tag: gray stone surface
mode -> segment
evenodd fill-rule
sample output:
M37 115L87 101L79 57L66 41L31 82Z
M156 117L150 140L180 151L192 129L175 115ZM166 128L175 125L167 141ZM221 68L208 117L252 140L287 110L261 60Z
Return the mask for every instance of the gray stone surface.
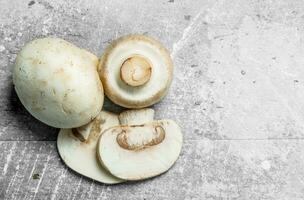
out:
M297 0L257 1L242 0L200 1L167 0L163 1L121 1L79 0L67 2L62 0L45 1L41 0L0 0L0 184L0 199L289 199L304 199L304 139L304 16L304 1ZM55 142L58 130L47 126L34 119L21 105L12 87L11 67L20 48L27 42L35 38L50 35L61 37L100 55L111 40L128 33L138 33L150 35L161 40L170 51L175 65L174 80L171 88L165 99L154 106L157 118L170 118L175 120L182 126L185 142L181 157L169 173L147 181L108 186L94 182L75 173L65 167L58 156ZM106 100L105 109L117 112L123 109ZM33 174L40 174L38 179L33 178Z
M73 172L65 167L58 156L55 142L34 141L0 142L1 160L5 161L0 164L1 175L0 199L97 199L176 199L180 200L187 199L291 199L304 199L304 187L303 183L304 175L303 167L304 163L304 141L294 140L215 140L203 139L201 140L186 140L180 158L170 171L159 177L141 182L120 184L115 186L108 186L92 181ZM40 174L40 179L33 179L33 174Z

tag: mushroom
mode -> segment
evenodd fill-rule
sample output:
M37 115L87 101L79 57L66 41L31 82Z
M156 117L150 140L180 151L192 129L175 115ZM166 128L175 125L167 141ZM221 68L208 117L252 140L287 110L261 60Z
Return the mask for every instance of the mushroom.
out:
M75 136L82 142L83 142L87 141L89 137L92 130L98 128L98 127L95 126L99 124L100 124L98 120L98 123L96 123L97 119L95 119L99 116L97 116L94 120L89 123L77 128L73 128L72 131Z
M106 95L116 104L129 108L141 108L149 106L161 100L167 92L172 80L173 66L172 61L168 52L161 43L150 37L142 35L129 35L120 38L113 42L106 50L100 60L100 63L98 67L99 74L104 85Z
M99 137L103 131L111 127L119 125L119 121L117 115L105 111L101 111L99 115L88 125L83 127L80 129L61 129L58 136L57 141L57 145L58 151L62 159L66 165L75 171L85 176L93 179L100 182L108 184L115 184L124 181L112 175L100 165L99 161L96 154L97 144ZM82 139L79 139L80 135ZM83 132L85 135L83 136Z
M126 124L110 128L104 131L99 140L97 152L98 152L98 157L102 165L112 174L116 177L126 180L138 180L153 177L165 172L175 163L180 153L182 145L182 135L179 127L173 120L163 120L153 121L153 116L149 122L147 121L143 124L134 125L136 122L135 118L141 123L143 118L148 119L145 115L148 111L141 111L136 110L132 111L127 111L128 113L123 113L119 115L120 121L132 121L132 125L126 125ZM130 118L130 115L132 120L124 119L125 117Z
M13 80L16 92L20 100L27 110L37 119L51 126L61 128L67 128L78 127L86 124L98 115L102 107L104 98L103 89L97 70L98 58L86 50L80 48L62 39L56 38L40 38L32 41L25 45L19 53L17 57L16 62L13 68Z
M153 121L154 117L154 110L150 108L145 108L145 109L127 110L119 114L118 118L121 125L135 125L147 123Z

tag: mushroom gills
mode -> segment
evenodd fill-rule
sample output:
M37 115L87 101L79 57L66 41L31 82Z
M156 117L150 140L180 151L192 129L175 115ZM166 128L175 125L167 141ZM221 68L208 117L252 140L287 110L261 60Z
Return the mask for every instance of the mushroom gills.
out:
M112 175L105 169L101 165L97 157L97 143L99 138L103 131L111 127L119 125L119 121L117 115L105 111L101 111L99 115L89 124L81 128L75 129L61 129L58 135L57 142L57 147L60 155L65 164L70 168L78 173L95 180L103 183L110 184L114 184L119 183L124 181ZM79 137L83 139L81 141Z
M101 113L89 123L80 127L76 128L73 128L72 131L75 137L76 136L80 141L84 142L87 141L89 137L92 132L98 133L102 131L101 125L105 123L104 119L101 117L103 116ZM103 112L106 113L106 111Z
M101 79L104 86L106 95L115 103L121 106L129 108L143 108L154 104L162 99L167 92L172 80L173 68L173 63L169 53L161 43L150 37L142 35L127 35L116 40L106 49L100 60L98 67L98 71Z
M122 126L122 132L118 134L116 139L119 146L125 149L130 150L134 150L136 151L156 145L160 143L164 140L165 136L165 130L157 123L149 123L151 124L143 125Z
M126 125L113 127L104 131L99 140L98 151L99 160L102 164L110 173L119 178L126 180L137 180L144 179L156 176L165 172L175 163L180 153L182 145L182 134L179 126L173 120L159 120L139 125Z

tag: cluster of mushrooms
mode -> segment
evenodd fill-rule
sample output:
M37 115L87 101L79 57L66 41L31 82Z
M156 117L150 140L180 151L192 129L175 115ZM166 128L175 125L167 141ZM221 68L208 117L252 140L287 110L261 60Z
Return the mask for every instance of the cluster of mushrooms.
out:
M159 42L152 38L141 35L129 35L120 38L110 44L100 59L91 53L72 44L62 39L49 37L34 40L26 44L18 54L13 70L13 80L16 92L20 100L27 110L36 118L52 127L61 128L57 140L58 151L65 164L78 173L103 183L110 184L145 179L156 176L167 171L172 166L179 156L182 145L182 134L178 125L173 120L154 120L154 110L147 107L161 100L167 92L172 80L173 66L169 53ZM102 110L104 99L104 92L110 100L119 105L130 109L117 114Z

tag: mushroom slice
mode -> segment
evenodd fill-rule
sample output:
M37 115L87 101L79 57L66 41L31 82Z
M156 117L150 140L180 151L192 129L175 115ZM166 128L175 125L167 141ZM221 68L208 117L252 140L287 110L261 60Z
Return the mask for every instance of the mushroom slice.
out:
M59 128L72 128L81 126L88 123L99 114L102 108L104 97L102 85L97 71L98 59L95 55L68 42L62 39L56 38L41 38L30 42L24 46L18 54L13 70L13 80L16 92L20 100L27 110L37 119L51 126Z
M172 61L168 52L161 43L150 37L142 35L129 35L120 38L113 42L106 50L100 60L98 68L99 74L104 85L106 95L114 102L119 105L129 108L141 108L149 106L161 100L166 93L171 83L172 78L173 66Z
M100 124L100 116L97 116L93 121L87 124L77 128L73 128L72 131L75 136L82 142L83 142L87 141L90 135L91 131L97 130L97 129Z
M88 138L89 136L94 123L90 122L90 123L77 128L73 128L72 131L75 137L76 136L81 142L85 142Z
M98 160L96 151L98 139L101 133L105 130L111 127L119 125L119 123L117 115L105 111L101 111L99 115L90 123L89 129L84 132L90 132L86 140L82 142L79 138L80 134L77 129L61 129L58 136L57 141L57 147L60 155L65 164L72 169L80 174L93 179L100 182L108 184L115 184L124 181L112 175L106 170L101 166Z
M98 153L100 161L104 167L116 177L126 180L138 180L153 177L165 172L172 166L177 159L180 153L182 145L182 135L179 127L173 120L161 120L159 121L155 121L141 125L126 125L113 127L103 132L99 140L98 149Z

